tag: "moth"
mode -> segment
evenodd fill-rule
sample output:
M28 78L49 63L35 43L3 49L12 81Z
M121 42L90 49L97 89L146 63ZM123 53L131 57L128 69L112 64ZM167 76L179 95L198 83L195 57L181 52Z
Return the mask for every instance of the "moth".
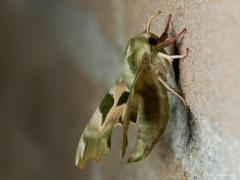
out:
M128 143L128 138L127 136L129 124L132 123L136 125L137 129L137 136L135 145L127 162L135 162L143 159L147 157L163 133L167 125L169 117L168 90L181 99L184 104L184 100L178 92L167 83L167 75L174 59L186 58L190 50L187 48L185 54L171 56L166 53L165 48L175 43L177 39L185 34L186 30L185 28L174 37L169 38L168 33L172 15L169 15L165 28L162 34L158 36L150 32L151 21L162 12L159 11L149 18L143 31L130 39L127 45L124 59L123 70L119 77L116 81L114 85L105 96L98 107L93 114L89 122L86 126L83 132L78 145L75 161L76 166L84 170L87 160L93 159L99 162L104 155L107 154L111 146L111 135L113 130L116 125L122 125L122 137L121 156L124 157Z

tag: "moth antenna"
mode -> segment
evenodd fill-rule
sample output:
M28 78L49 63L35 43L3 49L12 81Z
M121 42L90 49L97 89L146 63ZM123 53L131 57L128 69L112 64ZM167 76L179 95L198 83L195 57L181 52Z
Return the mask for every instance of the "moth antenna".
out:
M172 19L172 14L169 14L167 22L163 33L167 33L169 29L170 24Z
M148 18L146 29L148 35L149 33L149 32L151 24L152 19L153 19L162 13L161 12L160 9L157 13L149 17L149 20Z

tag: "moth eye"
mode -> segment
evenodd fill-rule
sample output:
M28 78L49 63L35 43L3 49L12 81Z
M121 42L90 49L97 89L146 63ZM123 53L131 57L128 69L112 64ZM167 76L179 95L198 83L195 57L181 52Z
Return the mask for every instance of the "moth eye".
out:
M158 42L156 38L151 37L148 39L149 43L149 44L153 45L157 45L157 41Z

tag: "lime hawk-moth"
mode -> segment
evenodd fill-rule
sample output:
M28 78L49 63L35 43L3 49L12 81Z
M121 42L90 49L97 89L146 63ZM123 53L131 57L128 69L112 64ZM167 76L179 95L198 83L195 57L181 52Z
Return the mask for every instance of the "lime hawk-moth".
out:
M190 49L187 49L185 54L171 56L166 53L165 48L175 43L177 39L185 33L187 29L184 29L174 37L168 38L168 32L172 16L170 13L164 32L159 36L150 32L150 28L152 19L159 15L160 11L149 18L143 32L130 39L125 52L123 71L112 87L103 99L99 106L95 111L83 132L78 145L75 162L81 169L85 168L86 160L93 159L98 162L109 150L111 145L111 135L115 126L119 124L123 126L122 137L122 146L121 155L124 156L128 143L127 133L130 122L136 124L137 130L137 136L135 145L129 158L128 162L135 162L143 159L147 157L163 133L167 125L169 117L168 90L176 95L185 103L183 99L176 90L167 83L167 75L174 59L185 58L188 54Z

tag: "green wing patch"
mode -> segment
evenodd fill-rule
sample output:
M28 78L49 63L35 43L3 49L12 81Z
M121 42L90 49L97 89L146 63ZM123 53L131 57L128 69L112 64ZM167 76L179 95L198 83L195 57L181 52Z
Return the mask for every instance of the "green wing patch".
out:
M123 94L127 91L126 85L118 81L116 83L110 90L103 99L99 107L96 109L87 125L84 130L79 142L76 155L75 161L76 165L82 169L84 169L86 164L87 160L93 159L99 162L103 156L109 151L111 144L111 135L115 125L119 124L119 120L122 115L123 111L125 107L125 104L117 105L117 102L124 102L126 97L126 92L124 96ZM120 96L122 98L120 101Z
M102 113L102 124L103 124L105 120L108 113L113 106L114 104L114 99L112 94L108 93L107 93L101 103L99 107L100 112Z
M118 101L117 106L119 106L127 102L129 96L129 92L125 91L121 96Z

